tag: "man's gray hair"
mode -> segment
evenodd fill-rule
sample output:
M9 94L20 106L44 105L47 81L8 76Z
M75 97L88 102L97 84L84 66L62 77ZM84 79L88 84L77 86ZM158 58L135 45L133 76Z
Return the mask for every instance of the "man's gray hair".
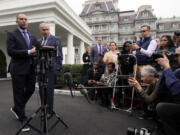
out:
M49 23L45 22L43 22L39 24L39 28L41 28L42 25L46 25L49 26L50 29L50 27Z
M150 66L145 66L141 68L140 72L144 71L147 76L150 77L158 77L158 73L156 69L154 67Z

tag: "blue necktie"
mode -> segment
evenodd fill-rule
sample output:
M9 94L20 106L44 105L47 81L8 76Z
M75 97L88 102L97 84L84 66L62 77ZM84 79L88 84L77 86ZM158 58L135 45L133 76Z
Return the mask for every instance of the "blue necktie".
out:
M30 41L28 37L28 33L24 31L23 30L24 38L28 46L29 49L30 47Z

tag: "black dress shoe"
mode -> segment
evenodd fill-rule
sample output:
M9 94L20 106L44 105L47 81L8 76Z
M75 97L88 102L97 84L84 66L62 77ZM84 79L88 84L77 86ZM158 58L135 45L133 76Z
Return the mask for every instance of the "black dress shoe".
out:
M27 123L27 119L24 119L21 123L23 127L22 130L22 132L25 132L30 131L30 127L28 125L24 125Z

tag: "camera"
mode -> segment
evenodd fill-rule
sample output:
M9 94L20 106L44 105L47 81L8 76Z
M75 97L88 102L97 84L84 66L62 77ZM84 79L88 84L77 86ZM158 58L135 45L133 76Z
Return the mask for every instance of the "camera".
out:
M127 135L151 135L152 132L150 130L146 128L141 128L138 132L138 129L136 128L128 128L127 131Z
M167 58L171 61L173 61L175 56L175 53L170 52L166 51L158 51L154 53L153 52L152 58L153 56L153 61L154 61L159 58L163 58L163 54L167 56Z

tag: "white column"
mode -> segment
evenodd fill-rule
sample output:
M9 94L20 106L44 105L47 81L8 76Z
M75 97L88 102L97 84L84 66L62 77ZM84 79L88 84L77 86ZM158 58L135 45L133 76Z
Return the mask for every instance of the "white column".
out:
M85 51L85 49L84 42L82 40L80 43L80 48L78 49L80 49L79 53L80 59L80 64L83 64L83 58L82 58Z
M55 23L51 22L48 23L50 27L50 33L55 36Z
M75 55L74 57L75 54L73 44L73 34L69 33L68 35L67 42L67 64L74 64L74 59Z

